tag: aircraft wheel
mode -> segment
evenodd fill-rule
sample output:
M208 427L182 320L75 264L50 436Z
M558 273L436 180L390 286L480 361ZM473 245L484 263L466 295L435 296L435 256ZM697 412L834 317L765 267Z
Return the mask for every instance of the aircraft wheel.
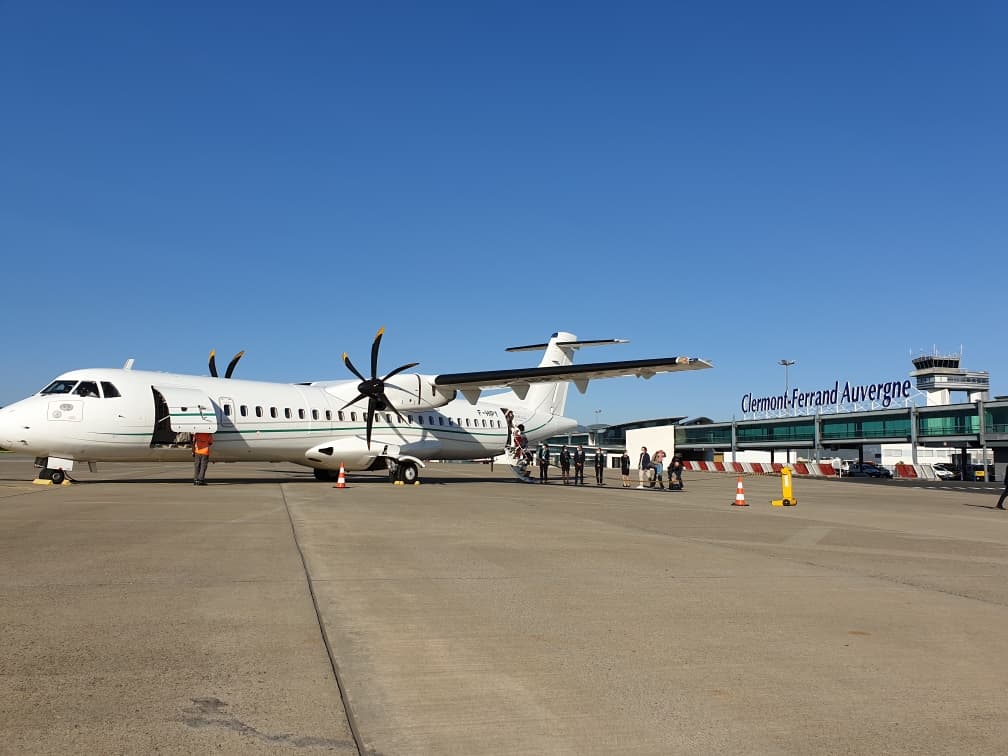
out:
M65 473L61 470L57 469L50 472L50 479L54 485L61 485L65 478Z
M316 480L321 481L329 481L332 479L331 472L325 469L313 468L314 476Z
M399 464L400 477L405 484L412 484L416 482L419 476L417 467L415 463L408 461L406 461Z

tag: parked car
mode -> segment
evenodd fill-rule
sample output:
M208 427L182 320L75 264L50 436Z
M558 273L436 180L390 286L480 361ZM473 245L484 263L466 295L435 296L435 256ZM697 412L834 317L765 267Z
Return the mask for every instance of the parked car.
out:
M959 478L959 474L950 463L934 463L932 466L936 476L940 480L950 480Z
M852 477L892 478L891 471L874 463L870 462L859 463L853 462L848 464L846 475Z

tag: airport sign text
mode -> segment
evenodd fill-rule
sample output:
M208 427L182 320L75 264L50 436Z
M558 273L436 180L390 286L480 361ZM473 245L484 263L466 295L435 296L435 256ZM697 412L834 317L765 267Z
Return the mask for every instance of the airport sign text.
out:
M742 398L742 412L746 414L757 412L778 411L795 409L799 410L826 406L864 402L878 402L885 408L889 407L894 399L910 398L912 382L908 379L903 381L853 385L846 381L842 389L837 380L832 388L807 392L797 388L792 389L790 393L764 397L754 397L752 393L745 394Z

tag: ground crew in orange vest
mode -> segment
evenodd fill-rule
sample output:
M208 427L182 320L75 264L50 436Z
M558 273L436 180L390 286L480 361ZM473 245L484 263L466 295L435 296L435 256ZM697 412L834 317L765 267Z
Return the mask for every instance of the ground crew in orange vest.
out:
M212 434L206 433L193 433L194 485L206 485L205 481L205 477L210 455L210 450L213 443L213 439Z

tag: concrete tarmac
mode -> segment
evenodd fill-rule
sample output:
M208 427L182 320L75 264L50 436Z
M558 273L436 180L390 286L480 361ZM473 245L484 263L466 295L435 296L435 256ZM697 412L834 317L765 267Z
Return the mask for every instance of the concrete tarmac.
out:
M690 474L684 492L623 490L614 476L605 488L524 485L499 466L432 464L418 486L392 486L379 477L351 475L345 491L313 480L310 471L290 465L212 465L206 487L192 487L188 464L103 465L71 487L35 486L30 458L0 454L0 753L126 753L611 754L732 753L745 754L1001 754L1008 751L1008 643L1008 512L993 510L1000 487L966 490L867 480L795 480L796 508L772 508L781 483L773 476L744 478L747 507L735 507L735 475Z

